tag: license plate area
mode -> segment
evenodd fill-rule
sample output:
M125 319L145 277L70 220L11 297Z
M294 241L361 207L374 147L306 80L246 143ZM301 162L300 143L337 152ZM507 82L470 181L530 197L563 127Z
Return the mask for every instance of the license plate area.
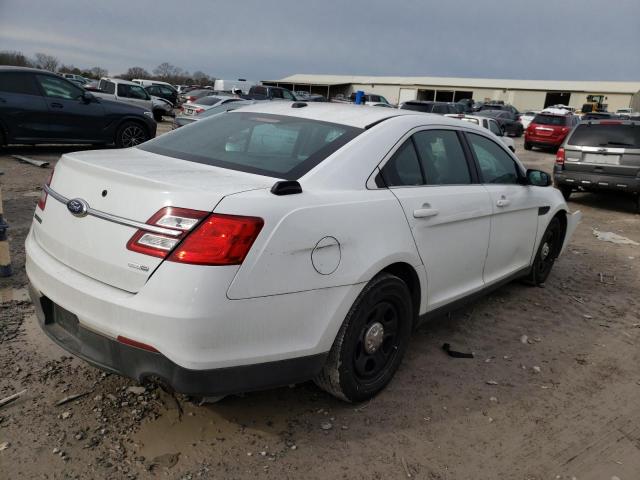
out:
M584 153L584 162L588 163L604 165L619 165L620 161L620 155L606 155L602 154Z
M53 306L53 323L57 325L64 330L73 336L77 336L79 328L79 322L77 316L59 306L55 304Z

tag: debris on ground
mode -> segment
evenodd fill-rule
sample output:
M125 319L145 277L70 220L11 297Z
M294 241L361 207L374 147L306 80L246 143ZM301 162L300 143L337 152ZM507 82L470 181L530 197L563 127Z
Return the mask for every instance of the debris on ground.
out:
M87 395L92 392L82 392L84 393L80 393L67 396L60 400L56 403L56 406L61 406L65 404L83 397Z
M602 232L596 229L593 230L593 235L595 235L598 240L614 243L614 244L629 245L639 246L640 243L634 241L628 238L617 234L612 232Z
M4 398L0 400L0 407L4 406L16 400L21 396L28 391L25 389L21 391Z

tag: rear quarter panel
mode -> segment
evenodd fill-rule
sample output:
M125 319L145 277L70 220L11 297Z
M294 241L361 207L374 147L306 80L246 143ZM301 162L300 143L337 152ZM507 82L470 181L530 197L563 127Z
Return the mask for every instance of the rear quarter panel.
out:
M395 262L404 262L417 267L418 275L422 269L413 238L398 202L389 190L362 190L356 191L339 191L305 192L301 194L278 197L265 190L247 192L226 197L214 211L220 213L259 216L265 220L264 227L229 288L227 295L231 300L273 295L362 283L366 282L382 269ZM340 245L322 253L339 260L334 271L319 274L312 261L312 254L319 241L332 236Z

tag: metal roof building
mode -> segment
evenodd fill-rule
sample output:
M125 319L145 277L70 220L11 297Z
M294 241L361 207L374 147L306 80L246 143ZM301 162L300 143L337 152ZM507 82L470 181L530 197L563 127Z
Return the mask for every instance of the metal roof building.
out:
M393 104L415 99L424 100L455 101L465 98L472 98L476 100L502 100L506 103L510 103L520 110L531 109L540 109L553 104L563 104L580 108L589 94L605 94L610 111L629 106L632 96L640 90L640 82L530 80L465 78L461 77L422 77L326 75L298 74L278 80L263 81L264 84L278 85L294 90L305 90L331 97L339 94L348 95L355 91L360 90L381 95Z

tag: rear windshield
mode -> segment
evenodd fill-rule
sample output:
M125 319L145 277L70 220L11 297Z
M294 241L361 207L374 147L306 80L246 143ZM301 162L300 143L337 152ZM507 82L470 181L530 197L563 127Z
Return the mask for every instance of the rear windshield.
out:
M286 116L246 112L230 112L214 116L197 122L188 128L176 130L169 134L163 135L140 146L142 150L179 159L235 170L291 180L296 180L313 168L338 149L360 134L364 130L344 125Z
M220 97L206 96L207 97L203 97L198 100L198 104L208 106L213 105L219 102L221 99Z
M426 112L431 112L433 108L434 103L419 103L407 102L403 104L401 108L403 109L415 111Z
M542 125L563 126L567 124L568 117L564 116L539 114L534 117L532 124L533 123Z
M614 125L600 124L591 125L583 124L578 126L571 137L567 142L569 145L599 147L629 147L640 148L640 125L632 125L612 124Z

